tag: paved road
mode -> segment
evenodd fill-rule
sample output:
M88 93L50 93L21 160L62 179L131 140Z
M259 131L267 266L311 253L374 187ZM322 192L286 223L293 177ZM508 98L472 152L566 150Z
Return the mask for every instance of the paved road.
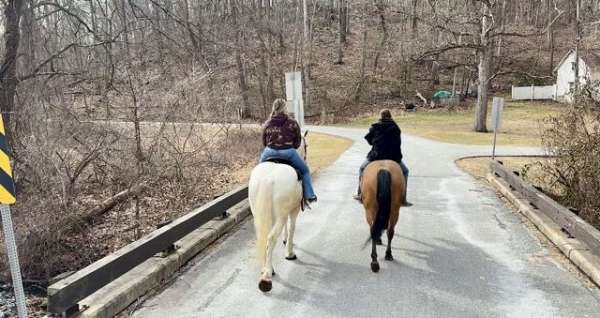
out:
M316 189L320 201L314 210L300 214L296 235L298 260L294 262L284 260L282 247L275 252L274 265L278 274L274 279L273 292L265 295L257 290L258 268L254 261L253 228L251 220L217 246L197 258L190 267L167 288L140 306L134 317L417 317L600 317L600 295L596 288L589 288L574 274L565 269L554 253L543 246L532 231L488 189L478 184L454 165L453 161L462 156L489 153L489 147L451 145L405 135L403 147L411 173L409 181L409 200L414 203L414 207L402 209L393 247L396 262L380 261L383 270L377 274L370 273L369 249L361 249L368 232L361 206L349 198L355 189L357 169L368 149L362 138L364 131L344 128L312 127L318 131L333 133L355 139L356 143L332 166L322 171L316 178ZM536 153L536 149L519 149L501 148L499 153L514 154Z

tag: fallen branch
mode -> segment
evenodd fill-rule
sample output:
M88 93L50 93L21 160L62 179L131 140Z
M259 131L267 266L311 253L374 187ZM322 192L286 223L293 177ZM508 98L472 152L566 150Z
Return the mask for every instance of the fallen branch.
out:
M423 96L417 89L416 92L416 96L421 99L424 105L427 106L428 102L427 104L427 99L424 97Z
M101 216L109 211L118 204L125 201L131 197L136 195L147 189L147 184L142 183L120 192L113 196L105 200L100 204L87 212L82 216L82 220L88 223L90 223L95 219Z

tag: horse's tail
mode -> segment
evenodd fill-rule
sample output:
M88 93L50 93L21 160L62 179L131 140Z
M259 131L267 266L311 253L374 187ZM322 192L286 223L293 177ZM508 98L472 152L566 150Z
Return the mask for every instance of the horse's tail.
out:
M264 262L267 246L268 237L272 228L273 218L273 181L269 180L268 182L259 185L255 202L255 206L253 210L253 214L255 229L257 237L256 245L257 259L262 263Z
M391 206L391 175L389 171L382 169L378 171L377 178L377 192L378 210L375 219L374 223L371 229L371 240L381 240L382 231L387 228L389 222Z

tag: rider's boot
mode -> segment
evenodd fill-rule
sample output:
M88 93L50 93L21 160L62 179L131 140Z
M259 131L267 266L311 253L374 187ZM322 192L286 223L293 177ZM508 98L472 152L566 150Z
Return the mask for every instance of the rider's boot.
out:
M317 202L317 198L315 195L315 197L308 199L305 198L303 202L303 206L307 209L312 209L312 206L311 208L310 203L314 203Z
M361 189L359 185L357 192L357 194L353 195L353 199L358 201L361 202L362 202L362 198Z

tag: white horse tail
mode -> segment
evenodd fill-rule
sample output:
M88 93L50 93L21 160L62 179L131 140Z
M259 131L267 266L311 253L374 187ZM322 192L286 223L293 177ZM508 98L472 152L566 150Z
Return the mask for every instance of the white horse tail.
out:
M269 181L259 185L255 202L255 206L253 210L254 214L254 222L257 239L256 243L257 259L263 264L264 264L266 253L268 237L271 231L273 223L273 181Z

